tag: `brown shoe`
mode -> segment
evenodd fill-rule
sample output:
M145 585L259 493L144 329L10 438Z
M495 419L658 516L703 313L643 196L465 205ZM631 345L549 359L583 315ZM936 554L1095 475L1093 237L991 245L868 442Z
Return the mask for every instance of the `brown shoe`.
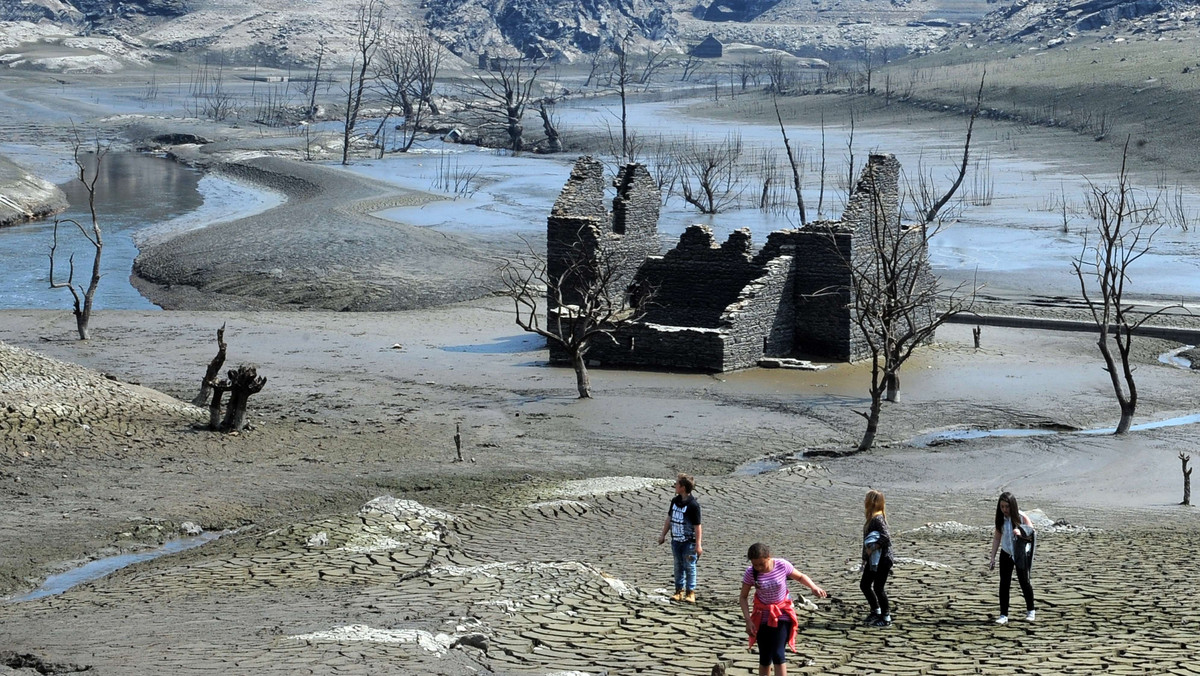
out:
M677 589L675 593L671 596L671 600L676 601L682 601L684 598L685 590L681 589Z
M690 603L696 603L696 595L694 590L689 590L683 600Z

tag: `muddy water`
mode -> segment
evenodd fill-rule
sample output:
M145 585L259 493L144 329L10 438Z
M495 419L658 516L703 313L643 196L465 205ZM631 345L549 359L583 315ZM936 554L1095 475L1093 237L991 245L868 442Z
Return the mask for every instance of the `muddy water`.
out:
M198 207L204 202L196 187L201 177L199 172L162 158L132 153L110 153L101 161L99 179L96 184L96 207L104 244L101 262L101 278L95 301L95 309L151 309L155 307L135 290L128 281L137 251L132 234L145 226L171 219ZM3 265L5 283L0 286L0 308L70 308L71 294L64 289L49 289L48 252L53 241L54 218L0 230L0 261ZM66 280L70 259L74 255L76 283L87 285L90 275L94 249L77 228L64 221L60 226L55 278ZM77 180L61 185L72 205L59 219L74 219L90 231L91 223L86 192Z

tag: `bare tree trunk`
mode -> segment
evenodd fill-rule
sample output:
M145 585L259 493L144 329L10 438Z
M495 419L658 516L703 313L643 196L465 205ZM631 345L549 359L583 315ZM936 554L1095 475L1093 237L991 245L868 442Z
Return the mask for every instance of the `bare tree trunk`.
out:
M1190 506L1190 499L1191 489L1190 478L1192 473L1192 469L1188 467L1191 456L1183 452L1179 452L1179 457L1182 463L1182 470L1184 481L1184 490L1183 499L1180 505Z
M982 334L981 326L977 326L972 329L972 331L974 346L976 350L980 349L981 343L981 332Z
M220 430L221 403L225 393L228 389L223 383L214 383L212 400L209 407L209 429L215 431Z
M1121 412L1120 420L1113 434L1120 435L1128 433L1136 407L1136 402L1131 402L1130 398L1126 395L1120 379L1116 364L1109 345L1107 329L1102 329L1098 345L1114 388Z
M884 379L886 386L886 394L885 399L889 402L895 403L899 401L900 385L900 379L899 374L893 372L885 375Z
M227 346L223 338L225 326L224 322L222 326L217 332L218 352L211 361L202 380L199 393L191 402L197 406L204 406L213 392L213 386L226 358L226 350Z
M539 113L543 122L543 126L547 139L547 151L551 153L557 153L562 151L562 143L552 115L543 101L539 106Z
M580 354L574 354L572 357L572 365L575 371L577 378L577 387L580 398L591 398L590 391L590 380L584 357Z
M862 438L856 450L860 452L868 450L873 446L877 431L882 404L881 392L877 389L873 389L871 393L871 404L869 413L864 415L867 421L866 429Z

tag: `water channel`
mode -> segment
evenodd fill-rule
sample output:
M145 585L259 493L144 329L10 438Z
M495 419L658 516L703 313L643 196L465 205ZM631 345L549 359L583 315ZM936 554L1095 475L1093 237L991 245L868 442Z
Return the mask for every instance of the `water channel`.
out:
M161 157L129 152L112 152L103 158L95 199L104 245L101 262L102 278L96 293L95 309L157 309L132 286L129 280L139 245L146 240L256 213L281 203L282 196L202 172ZM0 287L0 309L70 309L72 301L67 289L49 289L48 256L54 233L54 218L0 229L0 264L5 280ZM62 175L63 165L56 165L51 169L71 203L69 210L57 217L61 220L55 275L57 280L66 281L70 256L74 253L75 283L87 285L95 250L76 227L65 219L75 219L90 232L91 219L87 207L87 195L81 184ZM39 160L25 148L0 147L0 151L20 161Z
M199 535L171 540L156 549L141 552L124 554L102 558L61 573L49 576L37 589L26 594L6 599L7 603L17 603L59 594L75 586L104 577L116 571L134 564L197 547L217 539L229 531L205 532Z

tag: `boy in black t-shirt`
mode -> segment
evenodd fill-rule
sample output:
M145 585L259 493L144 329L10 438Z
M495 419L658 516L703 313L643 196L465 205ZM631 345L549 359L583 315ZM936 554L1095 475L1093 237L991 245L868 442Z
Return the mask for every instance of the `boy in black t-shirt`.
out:
M695 486L694 478L689 475L680 473L674 485L675 495L670 504L667 517L658 541L660 545L665 542L667 534L671 533L671 543L674 563L675 592L671 600L695 603L696 569L698 559L702 553L701 507L692 494Z

